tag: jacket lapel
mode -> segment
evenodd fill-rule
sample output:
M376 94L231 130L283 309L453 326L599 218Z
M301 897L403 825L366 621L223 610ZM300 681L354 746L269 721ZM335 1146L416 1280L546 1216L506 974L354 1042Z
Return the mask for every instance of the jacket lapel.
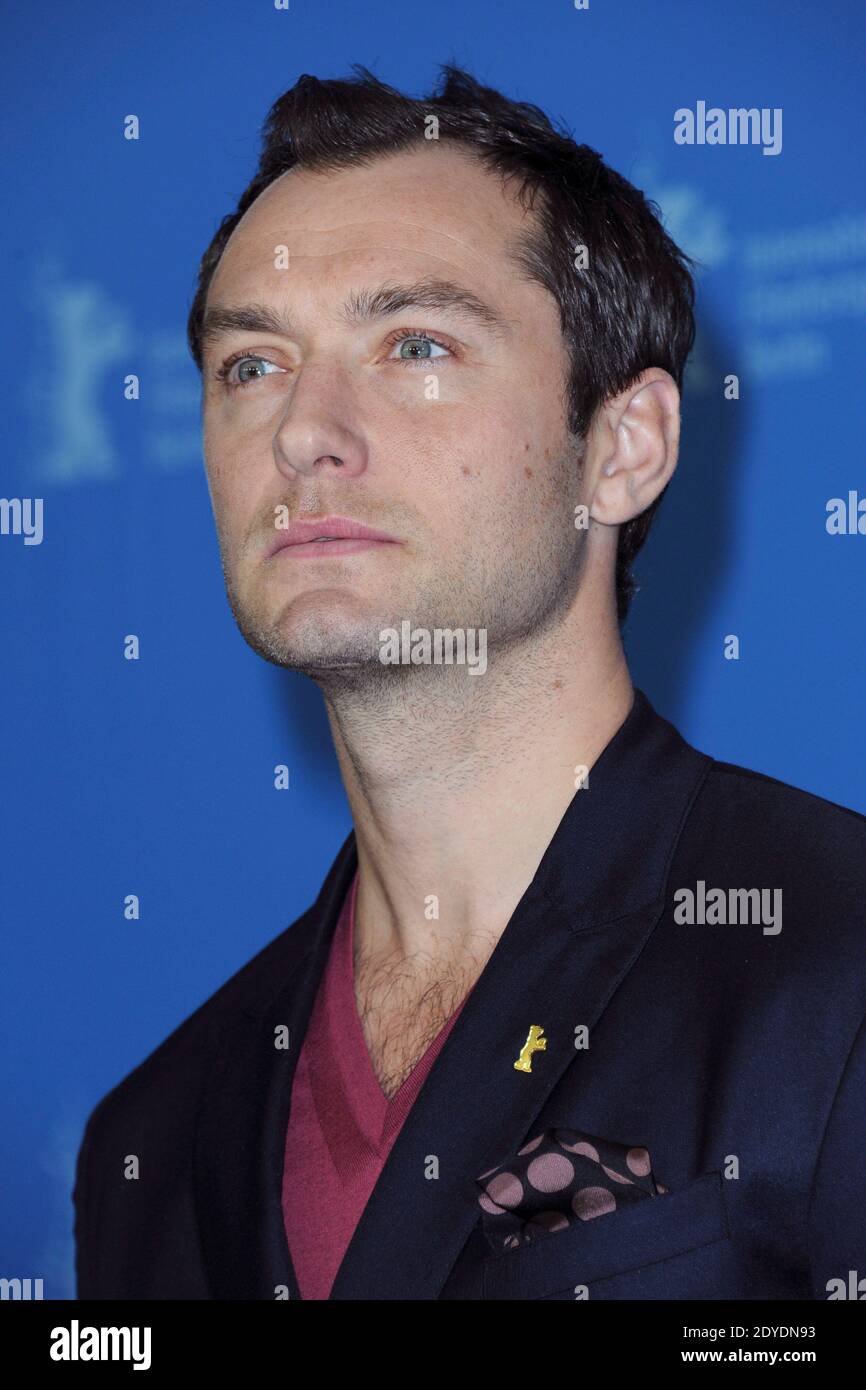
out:
M479 1217L477 1179L519 1148L567 1066L579 1067L592 1050L592 1029L633 964L663 911L666 872L673 844L711 760L688 746L638 690L631 714L591 770L590 788L577 793L435 1063L397 1139L349 1245L332 1290L331 1299L420 1300L437 1298ZM530 1071L514 1068L532 1026L542 1027L547 1047L532 1054ZM589 1030L589 1052L576 1046L581 1025Z
M332 1290L331 1299L420 1300L437 1298L479 1218L477 1178L519 1148L567 1066L580 1066L587 1053L576 1046L576 1029L593 1027L637 957L663 910L666 867L677 835L711 760L688 746L638 690L631 713L590 771L590 788L575 794L527 889L484 969L408 1115L347 1249ZM202 1097L194 1156L196 1200L208 1277L216 1298L273 1300L282 1286L292 1300L301 1297L282 1225L281 1187L292 1078L342 903L358 864L353 833L342 846L314 908L261 954L268 959L262 1001L227 1014ZM532 1053L528 1071L514 1068L533 1025L543 1030L545 1047ZM275 1028L289 1027L291 1044L287 1052L274 1047Z
M586 933L580 940L542 891L530 888L498 944L406 1120L351 1241L331 1292L331 1299L436 1299L480 1215L476 1178L507 1158L520 1144L566 1067L576 1063L575 1030L582 1024L592 1028L652 926L653 914L637 914L608 932ZM529 1072L514 1068L533 1024L543 1029L545 1048L531 1054Z

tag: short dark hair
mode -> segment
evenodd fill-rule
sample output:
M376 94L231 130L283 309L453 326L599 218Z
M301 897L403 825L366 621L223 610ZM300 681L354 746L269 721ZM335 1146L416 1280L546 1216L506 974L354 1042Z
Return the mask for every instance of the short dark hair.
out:
M555 296L571 361L567 406L569 431L583 438L598 408L630 385L650 366L666 369L682 391L683 372L695 338L693 261L675 245L661 224L658 206L606 164L596 150L577 143L533 104L512 101L451 63L441 66L439 84L428 98L414 99L385 84L361 64L353 64L353 78L321 80L306 73L272 105L264 123L258 171L240 198L236 210L223 218L200 263L197 286L188 319L188 343L197 367L202 368L201 331L209 284L232 231L259 194L281 174L294 167L328 171L363 164L424 142L430 116L438 119L438 139L461 143L505 180L517 182L517 197L524 208L537 211L534 231L521 240L516 254L527 274ZM622 624L636 588L631 571L664 491L649 508L620 528L616 570L617 612ZM576 268L576 247L587 247L587 269Z

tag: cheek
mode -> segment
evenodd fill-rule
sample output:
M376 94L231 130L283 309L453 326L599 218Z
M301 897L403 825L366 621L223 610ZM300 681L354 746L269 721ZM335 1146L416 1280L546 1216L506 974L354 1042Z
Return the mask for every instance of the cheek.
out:
M458 512L464 517L493 517L502 512L522 516L528 526L534 517L546 518L568 505L568 466L557 446L551 422L516 411L512 402L502 399L473 409L428 417L430 423L420 438L416 430L405 432L396 455L409 461L408 477L418 498L427 495L444 516Z
M231 476L227 464L228 454L225 448L225 441L221 440L218 444L205 432L203 439L203 453L206 476L211 499L216 512L221 516L225 509L227 493Z
M228 397L212 388L206 397L202 414L202 433L205 458L212 462L216 471L227 457L242 464L269 456L280 416L278 399L275 391L256 387L243 397Z
M249 489L243 486L243 475L230 461L229 456L222 450L215 454L209 450L205 452L207 481L215 524L221 548L227 556L235 556L242 544L252 523Z
M222 514L235 512L245 499L253 497L261 486L262 468L262 457L268 458L259 441L252 432L233 428L229 421L215 413L203 423L202 443L205 466L212 499Z

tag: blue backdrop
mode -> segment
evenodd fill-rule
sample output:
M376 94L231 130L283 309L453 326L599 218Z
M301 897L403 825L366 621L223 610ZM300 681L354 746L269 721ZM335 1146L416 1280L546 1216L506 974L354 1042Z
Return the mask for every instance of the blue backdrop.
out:
M438 63L453 60L511 96L539 103L659 203L673 237L700 262L697 344L686 387L680 468L643 554L627 643L635 681L698 747L866 812L863 766L866 535L827 532L829 499L865 498L863 373L866 302L866 195L861 181L866 13L859 0L731 0L712 6L687 0L594 0L583 10L571 0L438 0L435 6L352 0L210 0L4 6L2 279L3 497L44 500L42 543L26 544L10 509L0 542L3 617L2 1048L3 1099L0 1276L43 1278L45 1297L73 1296L71 1184L83 1123L92 1105L219 985L308 905L351 824L315 685L263 663L242 641L227 606L201 459L197 374L185 348L185 322L200 252L255 170L259 128L270 103L302 73L344 77L356 61L415 96L431 89ZM782 111L782 147L677 143L675 112L699 106ZM124 401L123 377L141 375L141 401ZM125 634L141 636L141 660L122 659ZM124 920L126 894L140 894L141 920ZM275 764L289 764L290 790L273 789ZM140 117L140 140L122 138L127 115ZM739 637L739 659L725 659L727 636ZM739 378L739 399L725 398L727 376Z

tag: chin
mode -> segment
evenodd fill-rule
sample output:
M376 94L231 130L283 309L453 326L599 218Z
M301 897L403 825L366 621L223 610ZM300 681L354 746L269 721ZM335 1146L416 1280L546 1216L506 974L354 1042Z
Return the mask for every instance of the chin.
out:
M268 650L284 653L285 664L301 669L337 669L368 666L372 663L379 664L379 623L342 612L332 603L308 607L300 614L294 603L271 625L259 630L260 641Z

